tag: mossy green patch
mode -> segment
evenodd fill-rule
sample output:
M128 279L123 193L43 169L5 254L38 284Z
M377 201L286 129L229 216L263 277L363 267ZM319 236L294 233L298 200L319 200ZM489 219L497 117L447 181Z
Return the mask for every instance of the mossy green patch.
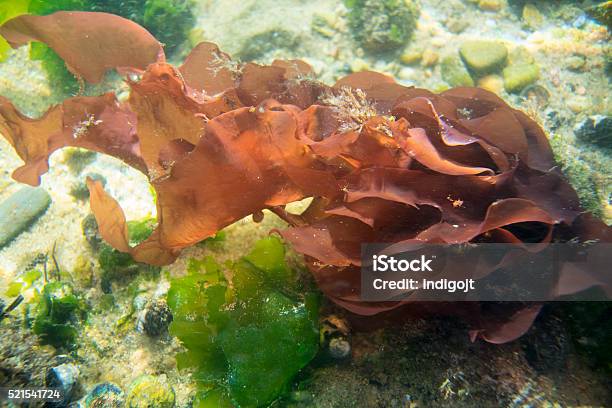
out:
M190 262L186 276L172 280L168 296L168 304L173 314L170 332L181 340L187 351L176 356L178 368L191 368L199 390L194 406L266 406L287 390L291 380L316 354L318 346L318 296L311 292L301 293L298 289L296 273L286 264L284 246L277 237L268 237L256 243L252 251L246 256L225 265L232 284L226 280L221 267L211 257Z
M146 271L155 274L159 273L160 268L139 263L135 261L130 254L118 251L107 244L101 243L98 258L99 265L102 270L102 282L103 286L109 284L111 280L122 278L132 275L139 271ZM128 230L130 245L136 245L148 238L152 232L156 223L153 218L144 218L144 219L128 222Z
M162 408L172 408L175 404L175 394L173 389L166 381L151 375L142 375L135 380L130 386L126 399L126 408L147 408L151 407Z
M413 32L420 12L417 3L411 0L345 0L345 4L349 10L349 24L354 37L364 48L371 52L377 52L403 49Z
M36 304L35 311L35 316L32 327L35 334L40 337L41 343L48 344L58 347L68 347L74 344L78 333L78 326L80 321L85 317L87 308L83 300L76 292L71 284L57 281L59 282L51 282L45 285Z

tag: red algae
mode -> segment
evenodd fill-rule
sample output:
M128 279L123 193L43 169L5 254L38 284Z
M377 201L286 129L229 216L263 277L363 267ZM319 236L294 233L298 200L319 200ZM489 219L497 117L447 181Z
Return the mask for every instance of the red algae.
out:
M332 300L356 315L399 315L407 311L407 302L362 302L359 295L360 248L363 242L410 243L525 242L528 237L512 228L519 225L539 236L542 244L573 239L611 241L610 229L600 221L584 215L575 192L555 167L550 146L542 129L530 118L485 89L457 88L438 94L397 84L390 76L372 72L353 73L329 87L313 79L310 67L302 61L276 61L271 65L239 64L208 42L197 45L179 69L167 64L148 34L128 21L103 14L94 27L73 26L75 32L118 32L123 34L95 39L108 51L120 49L127 40L135 50L134 56L82 52L84 45L50 28L57 19L92 18L91 13L54 14L36 22L21 16L0 26L0 33L17 46L31 40L46 42L62 56L74 72L95 83L109 67L143 71L141 79L130 79L131 94L127 103L118 103L112 95L69 99L37 120L25 118L6 99L0 99L0 129L26 164L14 173L15 179L35 186L48 168L48 155L62 146L78 146L118 157L147 174L157 194L158 226L149 240L130 248L124 213L98 182L88 180L92 208L104 239L117 249L131 254L138 261L161 265L172 262L183 248L193 245L243 217L269 209L285 219L291 226L280 233L304 257L321 290ZM454 308L474 325L472 335L497 344L511 340L526 332L539 312L539 305L506 307L501 311L470 304ZM565 269L558 284L562 293L572 293L603 282L583 271ZM307 197L315 197L306 211L298 216L284 213L284 205ZM33 24L42 27L40 33L32 31Z

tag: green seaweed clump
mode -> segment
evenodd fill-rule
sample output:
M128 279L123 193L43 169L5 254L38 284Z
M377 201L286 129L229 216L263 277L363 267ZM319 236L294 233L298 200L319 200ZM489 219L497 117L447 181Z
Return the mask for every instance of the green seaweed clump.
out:
M356 40L367 50L371 52L389 51L396 49L403 49L414 31L419 13L419 8L416 2L409 0L345 0L345 4L349 10L349 24Z
M85 318L87 308L83 300L75 291L72 285L66 282L56 281L45 285L35 307L35 316L32 327L35 334L40 336L41 343L53 345L55 347L69 347L73 345L78 335L78 327L79 321Z
M168 295L168 304L174 316L169 331L181 340L187 351L177 355L178 369L191 369L199 390L194 402L193 407L267 406L287 390L293 377L314 358L318 348L318 296L314 293L300 288L295 271L286 264L283 243L277 237L269 237L259 241L248 255L227 265L231 283L227 281L220 266L210 257L190 262L186 276L173 279Z
M130 254L118 251L105 243L100 244L100 251L98 257L98 261L103 273L101 277L103 289L108 292L105 288L109 287L112 280L128 276L143 269L153 273L158 273L161 268L139 263L134 260ZM130 241L130 245L134 246L147 239L152 232L155 226L155 219L148 217L140 220L130 221L127 224Z
M32 269L24 273L9 284L7 289L5 295L9 297L16 297L21 294L26 290L30 289L37 280L42 276L42 272L36 269Z

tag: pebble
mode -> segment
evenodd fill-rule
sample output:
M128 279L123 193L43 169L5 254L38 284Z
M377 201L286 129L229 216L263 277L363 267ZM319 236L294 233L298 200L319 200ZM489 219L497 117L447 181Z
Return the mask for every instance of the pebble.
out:
M474 86L474 82L465 66L459 56L452 55L444 58L441 62L441 75L443 80L450 85L454 87L463 86Z
M51 203L51 198L44 188L27 186L14 193L0 204L0 249L25 230L39 217L44 213Z
M95 250L99 249L102 242L102 238L100 234L97 222L93 214L89 214L81 221L81 226L83 233L84 237L91 247Z
M421 61L421 65L424 67L431 67L436 65L439 59L439 54L431 49L426 49L423 53Z
M528 27L532 29L536 29L542 26L544 18L536 6L531 3L527 3L524 7L522 13L522 17L523 21L526 25Z
M419 50L410 50L412 51L407 51L403 53L400 57L400 60L403 64L410 65L414 64L420 61L423 56L423 51Z
M574 134L582 141L601 147L601 148L612 149L612 116L595 115L585 119L576 125L574 129Z
M567 57L566 64L567 68L572 71L581 71L585 66L586 65L586 61L585 57L579 55L575 55L568 58Z
M462 32L467 28L468 28L470 24L465 18L452 17L451 16L446 23L446 27L451 33L458 34Z
M519 92L539 79L540 72L539 67L535 64L515 64L504 68L503 73L504 83L505 89L509 92Z
M520 96L524 99L533 103L539 108L542 109L546 107L549 103L550 96L550 92L543 86L535 84L528 86L521 91Z
M588 97L584 96L575 96L567 99L566 105L572 112L577 113L583 112L588 110L591 106L591 104Z
M478 82L479 87L494 93L500 95L504 87L504 79L500 76L495 74L491 74L481 78Z
M332 358L337 359L342 359L346 358L350 355L351 349L350 343L347 339L343 338L332 338L329 343L329 353Z
M367 61L363 60L364 59L357 58L350 64L350 68L351 72L357 72L366 71L371 69L370 66Z
M398 74L398 78L404 80L414 80L416 76L417 78L416 72L413 68L405 67L400 70Z
M504 44L495 41L475 40L465 42L461 45L460 50L461 56L470 69L479 74L484 74L493 72L505 64L508 53L507 49Z
M45 379L45 385L51 388L57 388L61 390L63 398L59 401L53 401L48 403L48 407L66 407L71 400L74 394L80 373L78 368L74 365L69 363L65 363L49 369L48 368Z
M486 11L498 11L502 9L504 5L504 1L502 0L480 0L478 3L479 8Z
M108 383L102 383L95 386L84 399L83 404L85 408L98 408L102 407L107 408L121 408L124 406L125 396L120 387L112 383L106 382Z
M149 302L139 317L137 324L137 328L146 334L151 337L156 337L167 331L169 325L173 318L172 314L165 300L161 299L156 299Z
M165 375L156 377L151 375L142 375L135 380L130 386L125 405L126 408L142 408L146 407L165 408L171 408L175 406L175 394L173 389L167 381Z

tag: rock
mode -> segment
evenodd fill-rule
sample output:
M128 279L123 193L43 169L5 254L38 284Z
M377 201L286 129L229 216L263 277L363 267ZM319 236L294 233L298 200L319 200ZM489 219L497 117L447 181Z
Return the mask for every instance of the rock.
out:
M311 26L312 30L318 33L327 38L332 38L336 31L336 19L335 15L327 13L315 13L312 19Z
M612 30L612 1L605 1L598 4L587 9L587 13L597 21L602 24L606 26L610 30Z
M529 64L535 64L535 59L531 53L530 53L526 47L522 46L517 46L512 49L508 54L508 65Z
M346 358L350 355L351 351L351 344L347 339L343 338L332 338L329 343L329 353L332 358L337 359L342 359Z
M406 45L410 38L417 24L417 20L420 12L418 2L411 0L355 0L346 3L349 9L348 18L349 26L355 38L365 50L375 53L390 51Z
M420 61L423 56L423 51L421 50L407 50L400 56L400 60L403 64L410 65L414 64Z
M97 173L88 173L84 179L74 184L70 190L70 194L77 200L84 201L89 199L89 190L86 184L85 179L88 177L96 181L100 181L104 187L106 185L106 181L105 177Z
M243 61L251 61L263 58L269 52L279 49L292 49L299 45L299 39L296 33L284 29L279 27L274 27L262 32L254 34L249 41L245 42L243 46L237 54Z
M508 54L507 48L503 44L494 41L476 40L464 42L460 48L460 55L471 70L480 75L494 72L505 65Z
M503 78L498 75L492 74L481 78L478 82L478 87L485 89L498 95L500 95L504 87L504 82Z
M137 328L146 334L151 337L156 337L167 331L168 327L172 320L172 314L165 300L163 299L156 299L148 303L142 312L137 323Z
M142 375L135 380L130 386L126 400L126 408L172 408L175 404L175 394L173 389L168 383L164 375L157 377L149 375Z
M451 33L458 34L464 31L470 24L465 18L461 17L450 17L446 22L446 26L447 28Z
M51 198L47 192L42 188L24 187L9 197L0 204L0 249L30 226L34 221L44 213L51 203Z
M52 388L57 388L61 390L62 398L60 401L54 401L47 404L50 407L66 407L73 397L76 389L80 373L78 368L74 365L69 363L64 363L49 369L48 368L45 379L45 385Z
M505 5L505 2L502 0L480 0L478 3L479 8L486 11L498 11L502 9Z
M120 387L112 383L106 382L108 383L102 383L95 386L84 399L83 405L87 408L98 408L102 407L107 408L122 408L124 405L125 396Z
M70 148L65 150L63 159L64 163L68 166L71 172L75 174L79 174L82 170L90 164L96 159L97 154L96 152L79 148Z
M594 115L578 123L574 129L574 133L581 141L592 144L605 149L612 149L612 116Z
M95 250L99 249L102 242L102 238L100 234L97 222L93 214L89 214L81 221L81 227L85 238L91 247Z
M586 111L591 107L591 103L588 97L584 96L575 96L570 98L566 101L566 105L572 112L577 114Z
M441 62L441 71L442 79L450 85L454 87L465 86L474 86L474 82L465 66L459 56L446 56Z
M421 65L424 67L431 67L437 64L437 63L439 59L439 54L431 49L426 49L423 53L421 61Z
M508 92L519 92L539 79L539 67L535 64L517 64L506 67L503 71L504 84L505 88Z
M568 58L567 57L566 64L567 68L572 71L582 71L586 64L586 60L585 57L579 55L575 55Z
M350 357L351 351L350 334L350 330L346 321L338 316L331 315L322 320L320 328L320 335L321 347L330 358L337 360L341 360Z
M537 29L542 26L544 18L536 6L531 3L528 3L523 7L522 16L523 21L526 26L532 29Z
M546 107L549 103L550 97L550 93L545 87L536 84L528 86L521 91L520 96L524 99L534 104L537 108L542 109Z
M353 60L350 64L350 68L351 72L359 72L364 71L371 70L371 68L370 64L366 61L360 58L358 58Z

